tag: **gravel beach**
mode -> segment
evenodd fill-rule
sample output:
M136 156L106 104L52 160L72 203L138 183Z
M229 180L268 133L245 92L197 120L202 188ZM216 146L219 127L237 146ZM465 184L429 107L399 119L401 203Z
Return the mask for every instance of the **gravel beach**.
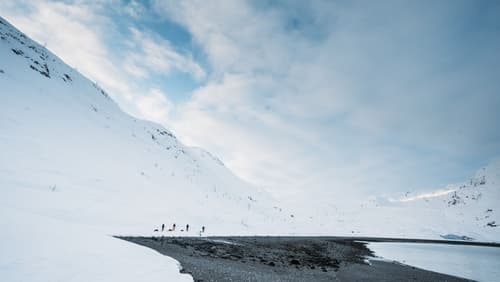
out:
M191 274L195 281L366 281L471 281L460 278L424 270L394 262L365 259L373 255L364 243L346 239L337 239L324 237L153 237L116 237L122 239L148 247L177 260L181 263L182 268L181 272Z

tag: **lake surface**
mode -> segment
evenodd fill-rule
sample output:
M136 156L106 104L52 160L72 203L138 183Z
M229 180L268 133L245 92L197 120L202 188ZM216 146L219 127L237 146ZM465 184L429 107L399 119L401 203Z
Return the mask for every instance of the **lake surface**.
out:
M422 243L369 243L368 247L375 252L376 256L382 257L388 260L394 260L406 264L425 269L447 274L480 281L492 282L496 281L500 281L500 248L496 247L457 245L436 244Z

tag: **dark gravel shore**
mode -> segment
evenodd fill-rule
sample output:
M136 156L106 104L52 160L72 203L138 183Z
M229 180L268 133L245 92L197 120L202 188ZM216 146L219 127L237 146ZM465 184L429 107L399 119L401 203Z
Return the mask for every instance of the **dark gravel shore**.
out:
M191 274L195 281L470 281L464 279L424 270L393 262L374 260L367 263L365 258L373 254L363 243L347 239L339 239L324 237L163 237L116 237L118 238L149 247L180 262L182 266L182 272Z

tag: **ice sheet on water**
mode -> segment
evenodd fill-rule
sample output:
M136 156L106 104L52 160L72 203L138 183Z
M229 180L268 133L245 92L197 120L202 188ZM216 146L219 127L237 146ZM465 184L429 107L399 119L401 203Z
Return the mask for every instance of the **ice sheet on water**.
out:
M424 269L475 280L480 281L492 282L497 281L500 276L500 248L493 247L458 245L432 244L408 243L369 243L369 248L375 252L375 255L389 260L393 260Z

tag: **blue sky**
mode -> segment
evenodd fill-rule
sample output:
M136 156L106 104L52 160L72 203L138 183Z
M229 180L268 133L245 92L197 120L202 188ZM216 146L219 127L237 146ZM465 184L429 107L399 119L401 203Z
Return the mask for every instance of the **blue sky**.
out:
M426 191L441 188L447 184L462 181L500 155L500 55L500 3L493 1L167 1L7 1L0 3L1 15L32 37L42 43L68 63L105 88L124 110L136 116L156 121L175 132L186 144L204 147L219 157L238 175L281 196L298 196L314 192L326 194L383 195L409 190Z

